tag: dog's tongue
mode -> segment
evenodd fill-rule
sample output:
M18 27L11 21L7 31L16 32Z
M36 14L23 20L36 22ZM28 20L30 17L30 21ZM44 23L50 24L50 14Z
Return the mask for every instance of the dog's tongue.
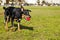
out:
M30 21L30 18L28 17L25 19L28 21Z

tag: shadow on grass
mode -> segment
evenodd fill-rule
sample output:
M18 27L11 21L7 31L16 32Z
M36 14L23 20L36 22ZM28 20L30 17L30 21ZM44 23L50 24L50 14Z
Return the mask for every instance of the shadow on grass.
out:
M22 25L20 25L20 30L24 29L33 30L33 27L26 26ZM16 24L14 24L14 27L16 27L15 30L16 32L18 28L18 25Z

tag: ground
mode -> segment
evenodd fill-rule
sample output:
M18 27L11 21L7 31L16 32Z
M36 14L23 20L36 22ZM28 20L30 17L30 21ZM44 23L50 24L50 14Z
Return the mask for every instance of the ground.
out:
M24 8L29 9L33 12L30 13L31 17L31 20L29 21L27 21L23 19L22 20L20 24L21 24L21 31L20 32L16 30L14 31L8 30L10 31L6 32L4 26L5 28L4 24L3 20L4 22L4 19L3 11L4 11L1 6L0 9L0 40L60 40L60 8L58 5L57 7L49 6L51 7L47 6L49 7L45 6L47 7L37 6L27 6ZM15 22L15 28L16 26L15 30L17 27L17 22ZM10 23L8 25L10 29L11 24L10 26Z

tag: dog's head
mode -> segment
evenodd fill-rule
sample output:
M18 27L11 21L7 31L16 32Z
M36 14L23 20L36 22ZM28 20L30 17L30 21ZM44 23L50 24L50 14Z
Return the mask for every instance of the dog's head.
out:
M23 10L23 14L22 17L24 18L28 21L29 21L31 17L29 13L32 11L30 10Z

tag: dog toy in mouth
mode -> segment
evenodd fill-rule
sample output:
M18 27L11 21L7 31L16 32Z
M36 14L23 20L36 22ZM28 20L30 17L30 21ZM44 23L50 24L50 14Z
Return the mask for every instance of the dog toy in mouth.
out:
M30 21L30 17L27 17L26 20L29 21Z

